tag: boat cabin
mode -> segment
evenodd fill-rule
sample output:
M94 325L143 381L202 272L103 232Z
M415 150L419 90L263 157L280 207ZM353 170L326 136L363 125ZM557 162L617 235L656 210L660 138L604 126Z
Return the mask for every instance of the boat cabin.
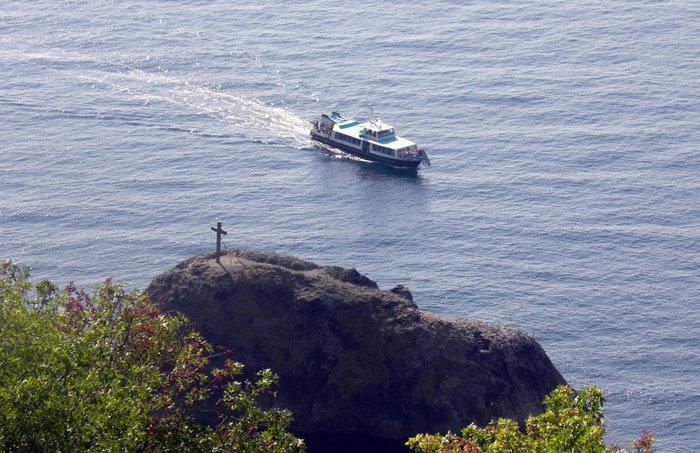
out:
M376 119L371 121L366 125L360 129L359 135L364 137L368 139L373 139L379 141L389 139L395 137L395 133L393 127L390 126L383 123L380 120Z

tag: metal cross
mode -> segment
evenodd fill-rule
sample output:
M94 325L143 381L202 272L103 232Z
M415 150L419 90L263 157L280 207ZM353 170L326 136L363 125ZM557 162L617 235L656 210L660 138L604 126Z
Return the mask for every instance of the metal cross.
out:
M227 231L222 229L221 227L222 223L221 221L217 221L217 226L215 227L211 226L211 230L216 232L217 234L217 239L216 262L220 264L220 259L221 239L221 235L227 235Z

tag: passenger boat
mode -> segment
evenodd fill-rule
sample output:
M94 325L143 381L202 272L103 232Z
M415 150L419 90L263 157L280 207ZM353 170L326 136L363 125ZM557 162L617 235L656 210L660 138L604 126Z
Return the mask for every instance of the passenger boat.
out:
M381 162L395 166L415 169L421 164L429 166L430 162L424 150L411 141L395 135L393 127L375 118L363 123L348 119L337 112L332 112L330 116L322 114L320 118L312 123L311 138L351 154L367 160Z

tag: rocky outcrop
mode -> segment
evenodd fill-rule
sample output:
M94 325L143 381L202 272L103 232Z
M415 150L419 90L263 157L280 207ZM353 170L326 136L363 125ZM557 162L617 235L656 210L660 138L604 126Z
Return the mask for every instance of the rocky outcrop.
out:
M178 310L187 315L210 342L231 349L235 359L244 363L250 371L269 367L281 377L277 404L293 410L294 430L301 433L359 433L404 440L415 433L456 431L472 422L483 425L500 416L524 421L528 414L541 412L543 397L564 380L532 336L520 330L463 319L447 319L418 309L408 289L401 285L391 290L380 290L375 283L355 270L331 266L324 267L292 257L269 253L242 251L237 255L230 251L217 263L212 254L198 256L185 261L154 279L146 291L166 309Z

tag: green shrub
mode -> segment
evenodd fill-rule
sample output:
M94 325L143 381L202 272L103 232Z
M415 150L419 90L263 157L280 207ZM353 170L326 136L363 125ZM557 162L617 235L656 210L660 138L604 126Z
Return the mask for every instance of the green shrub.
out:
M508 419L499 419L483 429L473 424L462 430L461 436L450 433L443 436L422 434L410 439L406 444L413 450L420 453L594 453L622 452L627 451L617 446L608 447L602 442L605 433L602 407L605 400L603 394L597 387L587 388L577 394L570 387L560 386L545 398L546 411L538 416L531 416L526 420L525 431L520 430L517 423ZM632 443L633 453L651 453L654 442L653 434L645 430L644 435Z
M183 315L161 313L146 296L137 292L128 293L108 280L89 294L71 284L63 292L50 282L30 283L28 269L6 261L0 264L0 451L48 452L69 451L129 452L186 451L278 452L304 451L304 443L287 432L291 417L289 410L261 409L260 399L273 398L277 378L269 369L259 372L255 381L236 381L244 366L227 357L231 352L214 348L188 326L188 321ZM213 426L197 422L203 414L219 422ZM215 357L224 360L222 367L212 368L209 361Z

